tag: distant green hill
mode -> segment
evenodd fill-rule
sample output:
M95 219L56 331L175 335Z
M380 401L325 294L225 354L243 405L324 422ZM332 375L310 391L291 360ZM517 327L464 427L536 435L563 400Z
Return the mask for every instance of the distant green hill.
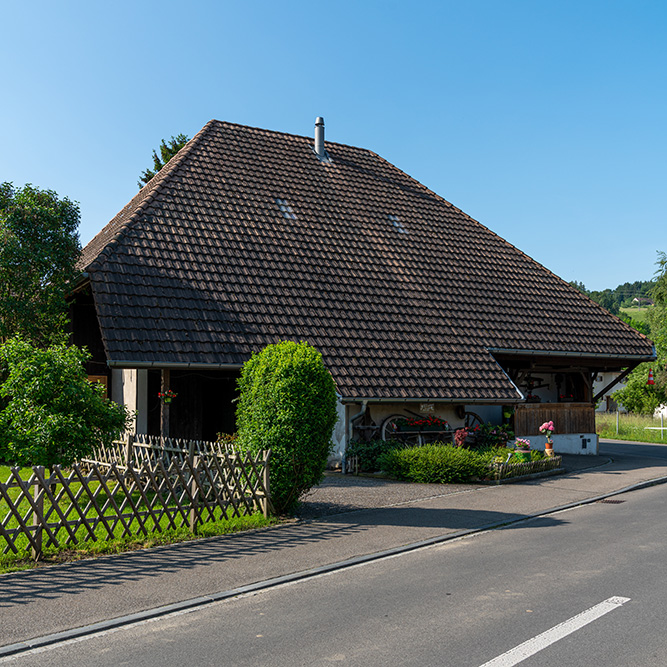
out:
M646 323L649 310L653 306L645 306L640 308L638 307L621 307L619 312L627 314L630 318L639 322Z
M619 285L614 289L607 289L600 291L589 291L582 282L572 281L569 283L614 314L618 315L622 309L635 320L644 321L645 317L645 307L637 308L634 299L646 300L650 298L651 291L655 285L655 280L648 281L636 281L632 283L626 283ZM636 316L641 312L641 317Z

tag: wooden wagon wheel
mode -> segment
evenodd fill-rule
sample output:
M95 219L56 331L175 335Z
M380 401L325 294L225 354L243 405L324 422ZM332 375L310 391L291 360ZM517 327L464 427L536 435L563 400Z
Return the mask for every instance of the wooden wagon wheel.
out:
M464 419L464 426L469 428L473 428L476 426L480 426L484 423L480 416L475 413L471 412L465 412Z
M396 422L401 421L406 419L405 415L395 414L388 417L383 421L381 429L381 435L383 440L398 440L407 444L414 445L422 444L421 434L417 432L415 433L406 433L399 430Z

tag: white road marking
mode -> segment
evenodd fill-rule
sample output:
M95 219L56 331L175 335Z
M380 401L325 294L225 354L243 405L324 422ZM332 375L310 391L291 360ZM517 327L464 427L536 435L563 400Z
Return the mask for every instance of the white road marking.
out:
M573 633L588 624L628 602L631 598L619 597L612 597L544 632L484 664L480 667L512 667L554 643Z

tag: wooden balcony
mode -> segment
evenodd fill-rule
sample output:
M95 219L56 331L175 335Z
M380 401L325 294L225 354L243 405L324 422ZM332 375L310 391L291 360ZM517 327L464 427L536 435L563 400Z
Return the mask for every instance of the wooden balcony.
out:
M555 428L555 434L595 433L595 409L593 404L587 403L531 403L516 406L514 418L514 429L516 436L539 435L539 428L544 422L553 421Z

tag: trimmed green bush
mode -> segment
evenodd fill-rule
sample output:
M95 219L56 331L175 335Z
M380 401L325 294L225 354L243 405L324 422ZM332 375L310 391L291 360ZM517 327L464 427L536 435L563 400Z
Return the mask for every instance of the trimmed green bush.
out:
M422 483L450 483L465 482L477 477L484 477L488 472L488 466L493 457L491 451L482 453L455 446L434 444L402 449L397 449L387 452L381 456L380 465L386 473L400 479Z
M240 396L237 409L238 442L241 448L253 452L268 448L272 451L270 466L271 497L276 513L289 513L294 510L301 495L321 481L332 445L331 438L337 419L335 384L317 349L304 342L285 341L267 347L244 364L239 382Z
M513 450L503 447L489 447L478 449L468 449L447 444L436 444L426 445L387 451L379 457L378 464L384 472L398 479L421 483L456 483L467 482L477 478L485 480L491 473L490 466L495 462L519 463ZM538 461L547 457L543 452L531 449L530 461Z

